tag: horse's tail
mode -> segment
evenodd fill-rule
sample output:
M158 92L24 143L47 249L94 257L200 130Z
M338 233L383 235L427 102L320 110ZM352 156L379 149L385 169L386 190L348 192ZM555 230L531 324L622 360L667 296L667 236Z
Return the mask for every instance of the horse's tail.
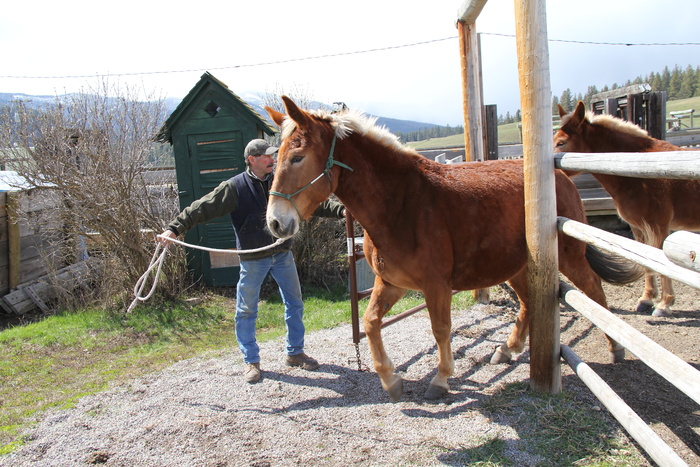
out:
M645 273L644 269L636 263L626 259L618 255L607 253L587 243L586 254L586 259L593 270L606 282L617 285L624 285L635 281L642 277Z

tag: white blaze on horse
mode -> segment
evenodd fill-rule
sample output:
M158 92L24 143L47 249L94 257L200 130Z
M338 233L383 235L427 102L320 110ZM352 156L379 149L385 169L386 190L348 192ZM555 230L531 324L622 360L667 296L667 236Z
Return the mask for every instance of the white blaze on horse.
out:
M512 354L523 351L530 324L526 272L527 249L525 235L523 170L521 161L492 161L454 165L443 165L420 156L415 150L402 146L394 135L374 124L375 120L359 114L301 110L288 97L282 96L288 116L267 108L273 120L282 128L282 142L267 212L268 227L275 236L286 238L298 232L300 220L308 217L333 192L365 229L364 252L376 278L363 321L375 369L391 399L398 400L402 393L402 382L385 350L381 335L382 318L408 289L423 291L438 351L438 370L425 395L429 399L439 398L449 390L448 379L453 373L453 357L450 343L452 291L485 288L508 281L520 298L520 311L511 335L493 356L492 362L507 362ZM560 235L558 249L560 269L574 284L602 306L607 306L600 279L624 283L638 278L642 270L625 269L613 258L568 236ZM562 171L556 172L558 214L585 223L585 213L576 187ZM609 349L617 362L624 357L624 349L609 338Z
M700 230L700 180L647 179L594 173L593 175L611 196L621 217L630 225L633 234L638 241L660 249L671 230ZM557 152L599 153L604 152L642 152L676 151L684 150L665 141L652 138L640 127L609 115L599 115L587 114L584 103L579 101L575 110L569 114L559 105L562 126L554 136L554 147ZM647 271L645 277L645 289L637 304L637 312L647 312L653 309L653 316L669 316L675 298L671 279L661 275L661 299L654 309L654 299L658 294L655 275L652 271Z

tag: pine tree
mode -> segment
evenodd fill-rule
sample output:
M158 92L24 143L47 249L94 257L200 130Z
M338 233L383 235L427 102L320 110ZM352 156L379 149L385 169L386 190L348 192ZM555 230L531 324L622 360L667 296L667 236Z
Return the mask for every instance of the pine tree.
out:
M587 90L582 99L587 108L589 108L592 100L592 96L598 93L598 88L594 85L592 86L588 86Z
M695 83L696 79L694 69L689 64L686 69L681 76L681 85L679 90L678 99L684 99L692 97L694 95L695 87Z
M571 90L568 88L564 90L560 98L560 103L561 105L567 112L573 110L574 106L573 97Z
M552 98L552 114L554 115L558 115L558 104L560 103L559 98L555 95L553 95Z
M666 91L668 94L670 87L671 73L667 65L664 69L661 74L661 86L660 91Z
M681 71L680 66L676 65L671 73L671 76L669 84L668 97L670 99L677 99L680 92L681 84Z

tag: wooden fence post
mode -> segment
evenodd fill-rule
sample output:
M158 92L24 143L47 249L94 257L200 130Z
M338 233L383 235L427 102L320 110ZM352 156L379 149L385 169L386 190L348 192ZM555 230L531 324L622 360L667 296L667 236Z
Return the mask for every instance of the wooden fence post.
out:
M482 97L480 77L480 60L478 42L478 37L476 33L475 20L487 0L479 0L467 5L466 10L460 13L457 25L459 37L462 77L465 150L465 161L483 160L484 155L483 132L482 134L483 122Z
M484 105L485 113L485 155L484 160L498 160L498 128L497 105Z
M557 393L561 391L560 330L558 290L558 268L555 185L554 173L549 62L547 39L546 5L544 0L524 0L515 2L516 36L522 115L525 185L526 236L528 247L528 290L531 319L530 332L530 384L533 389L544 392Z
M457 29L458 27L462 77L465 153L465 162L489 159L485 149L485 135L483 130L484 126L485 114L483 108L483 96L481 78L481 70L480 43L476 30L475 21L488 0L473 0L469 2L464 2L458 12ZM479 289L473 291L474 298L480 303L489 303L489 289Z

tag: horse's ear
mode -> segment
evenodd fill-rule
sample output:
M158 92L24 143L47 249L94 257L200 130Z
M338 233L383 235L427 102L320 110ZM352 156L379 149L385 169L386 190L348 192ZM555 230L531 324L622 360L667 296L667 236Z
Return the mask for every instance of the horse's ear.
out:
M585 114L586 112L585 105L582 101L578 101L576 108L574 111L574 115L575 119L581 122L585 121Z
M558 110L558 111L560 118L565 116L567 113L565 109L559 104L557 104Z
M265 105L265 109L272 119L277 125L281 127L282 124L284 119L285 115Z
M283 95L281 98L285 106L287 113L292 120L296 122L297 126L301 129L307 128L308 126L309 119L306 113L302 110L288 97Z

